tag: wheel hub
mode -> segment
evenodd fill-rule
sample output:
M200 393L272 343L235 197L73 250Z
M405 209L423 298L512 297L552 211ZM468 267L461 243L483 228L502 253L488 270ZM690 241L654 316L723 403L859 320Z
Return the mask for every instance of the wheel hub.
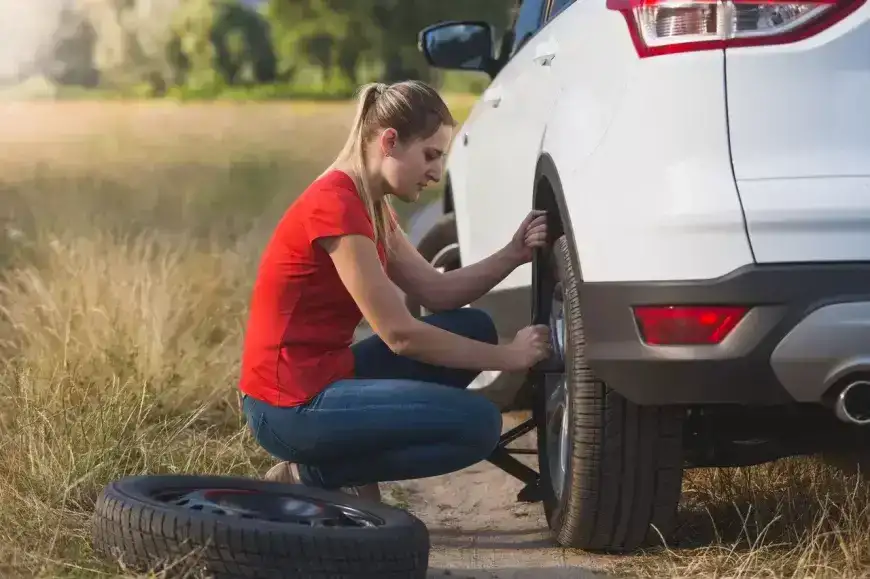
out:
M238 489L196 489L183 491L169 491L155 496L157 500L190 510L199 511L221 516L304 525L312 527L376 527L384 524L382 520L375 516L357 509L347 506L288 493L269 493Z
M545 391L546 447L550 478L556 498L561 498L563 491L568 468L569 451L570 401L566 371L545 375ZM551 304L549 324L550 338L554 353L558 358L561 367L565 368L565 343L566 321L563 290L559 282L554 290Z

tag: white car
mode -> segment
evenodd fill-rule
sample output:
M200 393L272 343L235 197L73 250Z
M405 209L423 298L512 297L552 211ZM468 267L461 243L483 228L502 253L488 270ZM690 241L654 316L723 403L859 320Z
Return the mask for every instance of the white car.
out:
M530 321L550 324L561 354L528 375L535 419L506 435L491 461L528 484L519 499L543 502L552 531L560 544L593 550L624 551L666 539L674 524L684 468L756 464L792 455L857 451L870 437L870 85L870 6L863 0L806 2L775 0L524 0L497 50L493 28L484 22L440 22L420 32L420 46L430 64L441 68L485 71L493 80L458 131L447 161L447 183L440 221L419 243L428 256L452 267L475 262L499 249L532 207L549 210L552 246L506 279L478 305L491 312L505 337ZM539 474L514 459L506 444L537 428Z

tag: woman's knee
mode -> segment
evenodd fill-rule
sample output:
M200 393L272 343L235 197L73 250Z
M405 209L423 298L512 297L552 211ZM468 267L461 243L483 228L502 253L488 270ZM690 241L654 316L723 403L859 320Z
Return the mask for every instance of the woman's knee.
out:
M498 344L498 334L497 329L490 315L482 309L467 307L438 313L427 317L426 321L450 332L472 339L493 344Z
M498 444L501 435L503 423L501 413L497 406L482 396L474 393L470 393L469 410L467 420L467 429L464 435L465 441L472 446L472 450L475 454L478 460L483 460L489 457Z

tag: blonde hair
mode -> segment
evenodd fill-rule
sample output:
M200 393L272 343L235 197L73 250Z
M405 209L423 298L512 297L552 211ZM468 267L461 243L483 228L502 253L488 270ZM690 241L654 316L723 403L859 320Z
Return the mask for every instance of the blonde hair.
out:
M388 85L384 83L370 83L362 86L358 93L358 103L350 134L340 153L327 171L346 163L352 168L352 178L373 224L375 243L383 239L385 248L389 248L389 237L392 208L389 200L385 195L376 199L366 178L367 172L365 147L378 131L389 128L396 130L399 140L405 142L428 138L434 134L444 125L455 126L456 122L445 103L436 90L423 82L411 80Z

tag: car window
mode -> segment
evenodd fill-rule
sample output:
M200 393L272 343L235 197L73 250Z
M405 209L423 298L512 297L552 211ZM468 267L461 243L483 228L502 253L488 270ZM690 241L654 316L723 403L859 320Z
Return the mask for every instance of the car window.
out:
M548 0L523 0L518 13L514 29L513 44L511 51L511 55L516 54L522 47L540 28L543 22L544 10Z
M551 20L556 17L559 13L572 4L573 4L574 0L554 0L552 5L548 19Z

